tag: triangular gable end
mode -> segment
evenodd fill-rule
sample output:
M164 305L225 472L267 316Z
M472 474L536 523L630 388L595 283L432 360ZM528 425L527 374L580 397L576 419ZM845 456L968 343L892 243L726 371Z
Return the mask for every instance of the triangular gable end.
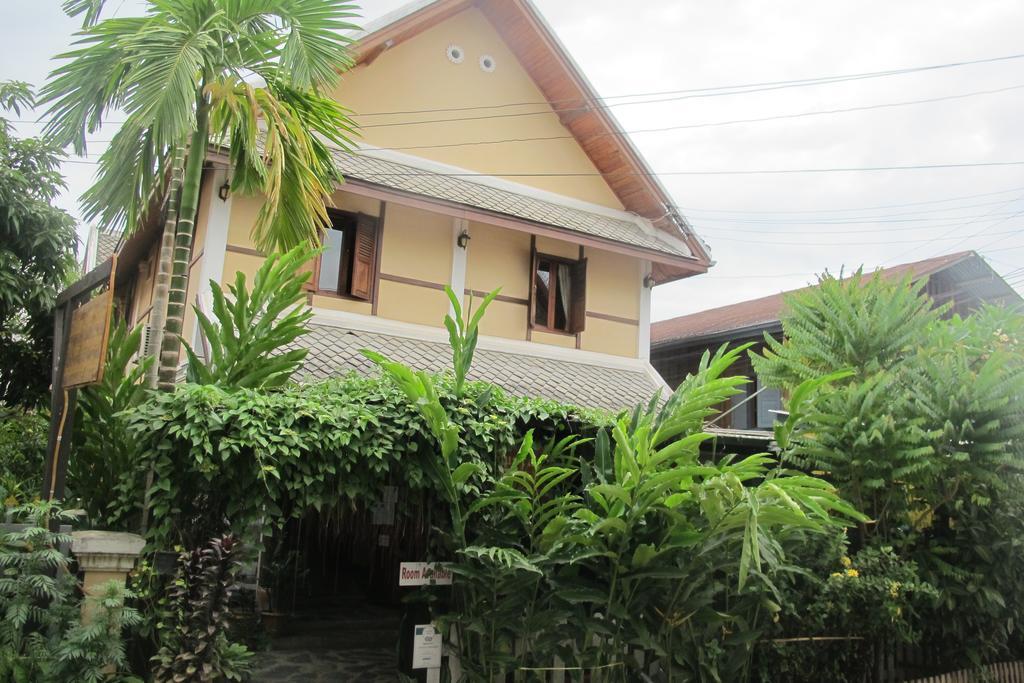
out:
M369 66L386 52L467 10L475 8L483 14L548 103L558 110L558 120L569 132L592 166L599 171L608 187L624 208L648 219L661 231L685 241L703 270L710 264L710 258L703 245L680 215L672 208L669 196L607 108L602 107L592 87L529 0L435 0L431 2L417 2L385 17L368 27L368 33L360 37L355 49L357 65ZM681 274L665 272L665 280L675 279ZM446 111L436 118L448 118L456 115ZM656 266L655 279L663 280ZM466 55L466 59L477 60L477 55ZM372 121L388 122L387 117Z

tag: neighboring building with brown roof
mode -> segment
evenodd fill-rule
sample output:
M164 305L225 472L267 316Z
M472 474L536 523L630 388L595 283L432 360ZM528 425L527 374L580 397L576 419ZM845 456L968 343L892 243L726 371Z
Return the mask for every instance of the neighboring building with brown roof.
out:
M716 349L724 343L736 344L755 342L760 348L765 333L779 335L783 331L780 320L784 310L786 296L794 292L784 292L654 323L651 332L651 362L673 389L689 374L695 371L703 352ZM965 251L881 269L881 276L895 280L910 274L915 281L928 277L925 291L937 305L952 303L952 312L965 314L986 303L1020 306L1023 300L1020 295L975 252ZM719 426L737 429L770 429L781 404L779 393L773 390L760 391L754 400L749 400L761 387L753 372L748 359L744 356L733 369L734 373L752 377L752 382L732 402L734 410L719 421Z

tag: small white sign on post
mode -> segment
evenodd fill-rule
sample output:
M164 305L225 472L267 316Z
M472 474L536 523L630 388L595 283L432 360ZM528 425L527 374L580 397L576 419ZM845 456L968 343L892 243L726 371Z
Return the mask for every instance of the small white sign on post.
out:
M414 625L414 637L412 663L412 669L440 669L442 660L442 635L432 624Z
M400 567L399 586L446 585L451 585L453 577L451 570L440 563L416 562L401 562Z

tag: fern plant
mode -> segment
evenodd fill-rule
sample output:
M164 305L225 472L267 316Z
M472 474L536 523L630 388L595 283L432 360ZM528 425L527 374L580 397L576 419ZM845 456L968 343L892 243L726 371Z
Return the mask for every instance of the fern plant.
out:
M853 369L858 377L893 368L923 343L930 325L937 321L942 309L933 310L932 302L923 292L925 280L913 285L909 276L899 281L886 280L878 273L866 275L859 271L844 280L827 274L820 278L818 285L787 296L785 311L781 318L786 341L778 340L766 334L763 355L752 354L751 359L758 377L770 386L791 389L803 382L844 369Z
M807 470L819 470L872 519L861 525L854 549L894 545L901 558L913 561L923 580L938 587L939 597L917 625L942 653L950 669L1014 655L1009 645L1019 631L1017 617L1024 602L1024 582L1004 571L1008 562L1021 559L1024 546L1015 540L1024 534L1020 485L1024 478L1024 321L1017 312L989 306L966 318L943 319L946 307L934 307L919 284L858 275L845 282L826 277L821 286L792 297L783 320L784 341L768 340L764 356L753 356L754 369L770 384L790 389L802 378L816 378L846 368L849 376L814 393L806 417L789 433L783 459Z
M208 353L201 356L184 340L188 364L188 382L200 384L216 384L225 388L274 388L286 384L300 367L308 351L300 348L285 350L287 346L309 331L305 324L312 318L312 311L305 303L304 284L312 274L301 269L316 253L305 247L297 247L285 253L269 255L254 276L250 290L245 275L239 271L233 284L229 285L230 298L224 294L218 283L210 281L213 300L213 320L196 306L195 311Z
M80 623L81 602L77 595L77 583L69 570L70 558L60 550L72 541L68 535L50 531L50 525L70 522L74 518L53 502L43 501L23 506L14 512L26 523L25 529L4 535L0 555L0 611L5 617L0 623L0 680L15 682L60 683L71 681L90 683L141 680L128 675L123 630L133 627L138 621L138 613L123 604L127 595L123 587L113 583L104 586L98 597L86 599L92 602L92 621Z

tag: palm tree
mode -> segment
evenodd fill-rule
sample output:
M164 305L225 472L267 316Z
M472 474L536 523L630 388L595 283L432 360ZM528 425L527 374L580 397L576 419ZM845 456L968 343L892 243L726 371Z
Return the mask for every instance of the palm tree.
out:
M95 184L82 196L83 217L135 231L156 209L163 212L164 230L153 309L153 338L159 339L159 385L166 389L174 383L178 363L193 234L203 168L211 145L226 150L233 170L233 190L266 197L253 232L256 245L265 251L288 249L302 243L315 243L327 219L325 200L340 179L332 161L330 145L349 150L353 127L346 110L329 97L340 72L351 66L347 19L354 16L355 5L343 0L151 0L145 17L100 19L104 0L65 0L64 9L72 16L85 15L76 48L57 57L68 60L54 71L40 97L49 107L46 134L84 155L86 133L98 130L109 115L126 116L123 124L101 156ZM156 375L146 381L155 386Z

